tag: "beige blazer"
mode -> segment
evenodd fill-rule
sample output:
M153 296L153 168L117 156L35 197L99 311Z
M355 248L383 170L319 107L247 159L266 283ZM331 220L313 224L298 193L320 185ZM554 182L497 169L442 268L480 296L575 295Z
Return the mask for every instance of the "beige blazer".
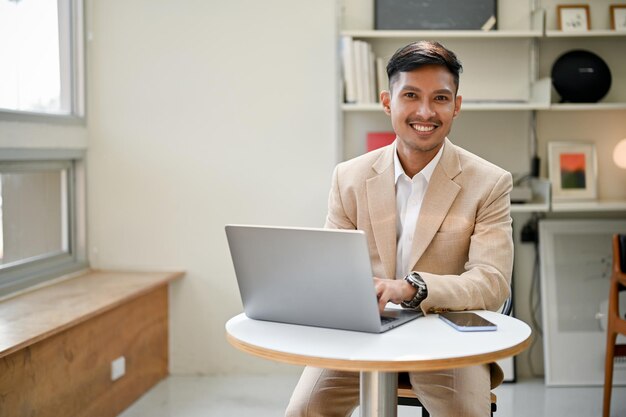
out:
M510 215L510 192L512 188L512 178L508 172L456 146L446 139L443 154L431 178L422 205L414 236L411 263L427 284L428 296L421 304L425 313L442 310L457 310L478 309L497 310L509 295L513 260L512 221ZM393 144L337 165L333 176L326 227L364 230L367 236L372 267L375 277L396 279L396 207Z
M476 309L497 310L509 295L513 261L512 222L510 215L510 192L513 186L510 173L446 140L443 154L430 180L422 205L414 236L411 262L427 284L428 296L420 305L424 313L446 310L463 310ZM381 278L396 278L396 207L393 144L337 165L333 174L326 227L364 230L367 236L372 267L374 275ZM492 368L492 382L500 384L502 376L501 371Z

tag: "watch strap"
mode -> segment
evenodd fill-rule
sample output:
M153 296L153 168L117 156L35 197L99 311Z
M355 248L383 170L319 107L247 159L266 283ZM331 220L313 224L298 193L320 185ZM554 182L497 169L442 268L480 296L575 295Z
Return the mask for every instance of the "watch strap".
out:
M402 307L410 309L417 309L420 305L422 301L426 298L428 293L426 284L421 276L416 272L412 272L403 279L406 281L417 290L416 295L410 300L401 302Z

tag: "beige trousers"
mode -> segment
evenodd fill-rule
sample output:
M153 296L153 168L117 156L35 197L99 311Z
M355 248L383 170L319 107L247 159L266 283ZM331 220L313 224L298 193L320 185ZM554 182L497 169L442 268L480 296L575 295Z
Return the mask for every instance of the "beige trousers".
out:
M413 372L409 373L413 390L432 417L490 417L490 393L491 385L489 364L469 367L431 372ZM286 411L286 417L349 417L357 406L359 401L359 373L306 367L293 393Z

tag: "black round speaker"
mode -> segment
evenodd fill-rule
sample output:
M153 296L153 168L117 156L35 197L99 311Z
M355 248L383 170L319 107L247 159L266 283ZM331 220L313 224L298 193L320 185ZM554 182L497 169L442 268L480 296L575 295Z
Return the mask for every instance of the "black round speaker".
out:
M583 50L572 50L561 55L553 64L551 74L553 86L562 98L562 102L571 102L575 103L596 102L603 98L609 90L612 82L611 73L609 68L602 58L591 52Z

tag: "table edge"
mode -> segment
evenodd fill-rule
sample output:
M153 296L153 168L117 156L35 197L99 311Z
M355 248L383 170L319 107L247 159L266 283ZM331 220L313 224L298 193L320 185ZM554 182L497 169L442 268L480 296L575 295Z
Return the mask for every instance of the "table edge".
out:
M240 340L226 332L226 339L235 348L258 357L284 363L347 371L374 371L393 372L416 371L431 371L449 369L490 363L519 354L528 348L532 340L532 332L526 339L515 345L499 351L460 357L429 360L376 361L324 358L283 352L256 346Z

